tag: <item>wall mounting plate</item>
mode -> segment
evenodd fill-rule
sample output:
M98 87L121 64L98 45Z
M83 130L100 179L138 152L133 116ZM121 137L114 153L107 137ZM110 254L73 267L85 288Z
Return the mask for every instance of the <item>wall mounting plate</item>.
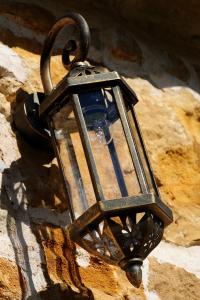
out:
M43 148L48 149L52 152L52 145L50 133L48 129L47 125L44 121L40 119L39 114L39 107L45 96L44 93L35 93L25 96L21 102L17 104L14 113L14 123L16 127L26 140L37 148Z

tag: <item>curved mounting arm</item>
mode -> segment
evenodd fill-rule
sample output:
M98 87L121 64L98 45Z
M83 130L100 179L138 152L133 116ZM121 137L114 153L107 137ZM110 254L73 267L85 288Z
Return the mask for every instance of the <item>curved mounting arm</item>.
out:
M80 39L78 43L74 40L68 40L62 54L62 61L65 67L69 68L74 62L83 61L85 60L89 49L90 37L90 33L88 25L86 21L80 14L74 13L69 13L64 16L56 22L53 26L49 32L44 44L41 56L40 65L40 73L44 91L46 95L50 94L53 88L53 85L51 77L50 68L50 62L52 51L53 46L56 38L61 29L66 26L70 25L74 25L78 28L80 35ZM72 52L76 54L74 58L71 62L69 57Z

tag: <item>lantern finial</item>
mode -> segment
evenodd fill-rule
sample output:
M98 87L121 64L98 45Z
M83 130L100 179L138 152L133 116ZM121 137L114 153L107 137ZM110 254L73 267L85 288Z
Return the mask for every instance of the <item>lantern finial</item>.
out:
M127 277L131 284L137 288L139 288L142 280L142 271L141 267L142 265L142 261L136 261L128 265L127 269L125 270L126 272Z

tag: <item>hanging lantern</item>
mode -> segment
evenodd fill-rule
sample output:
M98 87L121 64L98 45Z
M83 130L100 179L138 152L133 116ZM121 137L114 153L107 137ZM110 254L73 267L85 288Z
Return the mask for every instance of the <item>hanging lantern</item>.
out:
M35 94L27 98L17 109L15 115L15 122L19 130L27 137L37 143L48 145L52 142L62 176L72 223L67 228L72 240L91 253L99 257L108 263L120 266L126 273L129 280L134 286L139 287L142 279L142 273L141 268L143 261L162 239L164 228L172 222L172 212L161 200L147 155L134 109L134 106L138 100L135 94L117 72L102 72L99 68L89 65L85 60L89 46L89 29L85 20L78 14L70 13L65 17L58 20L51 30L45 42L41 58L41 76L45 94ZM62 55L64 65L69 69L69 73L53 88L50 75L50 60L52 48L58 32L65 26L70 24L74 25L79 31L79 41L71 40L65 45ZM76 55L74 59L70 62L70 54Z

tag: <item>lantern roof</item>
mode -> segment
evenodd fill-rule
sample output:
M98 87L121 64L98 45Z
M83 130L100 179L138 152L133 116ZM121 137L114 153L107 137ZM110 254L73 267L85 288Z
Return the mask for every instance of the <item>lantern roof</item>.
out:
M138 101L137 97L134 91L128 86L126 82L116 71L106 72L100 72L98 68L93 67L85 65L77 68L75 77L73 72L63 78L56 87L52 90L51 94L47 95L43 101L40 106L40 117L42 118L52 111L56 108L61 108L69 99L70 94L78 94L82 92L90 90L90 91L110 87L116 86L120 86L122 92L124 97L128 101L134 106Z

